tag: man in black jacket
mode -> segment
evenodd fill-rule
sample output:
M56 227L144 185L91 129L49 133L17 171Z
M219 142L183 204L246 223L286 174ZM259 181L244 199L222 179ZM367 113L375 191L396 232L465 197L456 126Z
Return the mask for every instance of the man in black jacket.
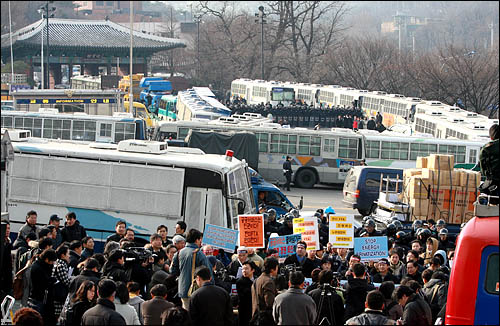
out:
M121 281L125 283L129 282L129 278L124 268L124 251L120 249L116 249L112 251L108 260L103 267L103 275L115 281L116 282Z
M74 240L81 240L87 236L86 232L84 227L80 225L79 221L76 218L76 214L73 212L69 212L66 216L66 222L65 226L61 231L63 242L70 242Z
M372 281L375 283L381 283L385 281L392 281L396 284L399 284L399 279L395 276L393 275L392 271L389 267L389 263L388 259L384 258L383 258L379 260L378 265L378 272L372 275Z
M96 284L98 284L100 278L99 267L100 269L99 263L96 259L90 258L85 262L83 271L77 276L71 280L69 287L69 292L72 296L77 291L82 283L86 280L92 281Z
M352 317L363 313L364 309L364 305L367 293L368 292L375 289L373 285L367 282L366 277L366 271L365 266L359 263L355 263L352 268L353 272L353 279L348 281L346 288L345 297L345 310L344 321Z
M233 312L230 298L228 293L223 289L211 283L211 274L209 268L205 266L199 266L195 272L195 278L197 283L200 288L193 293L189 302L189 309L188 309L192 319L193 325L200 325L209 324L212 326L216 326L223 325L228 326L232 325L233 319Z
M405 325L428 326L432 325L432 314L431 309L426 301L418 294L414 293L412 289L406 286L399 286L394 293L394 297L403 308L403 313L402 324Z
M242 271L242 277L236 281L236 287L238 295L238 322L240 326L245 326L249 325L250 320L252 316L252 295L251 290L254 280L254 273L257 267L254 262L250 261L243 262Z
M289 156L287 156L285 161L283 164L283 171L284 175L286 178L286 182L284 186L287 190L288 191L290 191L290 185L292 178L292 172L293 174L291 163L291 157Z
M110 241L120 242L121 239L124 238L126 231L126 222L122 220L120 220L116 223L115 228L115 234L111 235L107 237L106 242L107 243Z
M312 271L315 267L313 261L308 258L306 254L307 253L306 249L308 245L303 241L298 241L296 247L296 254L290 256L285 259L284 266L288 265L293 264L297 267L299 267L303 274L305 278L310 278Z
M51 325L56 323L54 312L54 308L52 294L51 290L56 281L56 280L52 275L52 271L54 263L57 259L56 252L50 248L43 251L37 260L32 264L30 277L31 287L28 302L28 306L36 310L41 314L46 325ZM45 303L44 299L46 292L49 295Z
M396 322L386 317L383 312L385 298L381 292L377 290L372 290L367 294L366 299L365 308L366 306L365 312L357 316L353 317L346 322L347 325L396 325Z
M98 298L96 306L86 311L83 315L81 324L85 326L94 325L126 325L126 321L121 314L115 311L114 301L116 290L116 285L114 281L107 279L103 279L98 284Z
M321 311L319 313L319 320L320 322L326 317L331 325L342 325L343 321L344 311L344 307L342 299L339 294L338 295L332 286L331 288L333 277L333 272L329 270L324 270L319 273L319 280L320 286L316 289L312 290L309 294L315 302L317 307L319 307L322 296L324 299ZM330 315L330 312L333 313L333 316Z

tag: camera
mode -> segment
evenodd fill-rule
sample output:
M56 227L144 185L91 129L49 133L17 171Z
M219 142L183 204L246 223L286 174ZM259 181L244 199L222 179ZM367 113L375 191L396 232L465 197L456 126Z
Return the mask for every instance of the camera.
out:
M214 276L224 282L235 283L237 279L235 276L229 274L228 270L226 268L222 268L219 270L214 271Z
M133 263L136 262L142 263L148 260L152 257L156 258L158 256L155 254L150 250L143 247L130 247L123 250L125 250L125 262Z

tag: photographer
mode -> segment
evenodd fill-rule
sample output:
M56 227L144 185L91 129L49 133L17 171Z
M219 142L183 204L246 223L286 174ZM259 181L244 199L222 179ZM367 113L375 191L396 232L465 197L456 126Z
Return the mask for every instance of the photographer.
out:
M303 241L298 241L296 247L296 254L290 256L285 259L284 266L292 264L296 266L297 270L301 270L305 278L310 278L312 270L315 268L314 263L306 256L306 252L307 244Z
M103 276L113 280L116 282L120 281L124 282L128 282L129 278L126 272L124 267L125 259L124 255L125 251L121 249L116 249L111 252L108 260L103 267Z
M316 320L320 322L326 317L331 325L340 325L343 323L344 307L341 296L337 294L335 288L338 284L334 278L334 273L328 270L324 270L319 273L319 282L320 286L316 289L312 290L309 294L313 299L318 309L317 313L320 317ZM321 298L324 298L322 303L320 306Z
M148 285L151 280L153 274L153 270L152 266L155 261L155 257L153 253L149 250L142 247L131 247L135 243L127 243L125 247L126 251L126 261L125 268L128 276L130 274L130 279L140 284L141 292L142 297L147 295L145 289L146 285Z

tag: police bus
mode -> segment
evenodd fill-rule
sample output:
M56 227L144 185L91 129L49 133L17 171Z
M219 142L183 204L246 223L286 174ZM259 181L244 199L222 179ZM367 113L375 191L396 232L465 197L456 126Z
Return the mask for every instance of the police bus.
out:
M209 88L200 87L196 87L185 91L180 91L178 94L176 106L177 113L176 118L179 120L194 120L198 119L211 120L215 120L223 116L228 116L231 114L231 110L226 107L214 98L215 96L210 90Z
M75 212L82 225L89 229L97 230L88 233L99 241L105 241L107 236L113 233L117 220L124 220L135 232L147 235L154 233L159 225L163 224L173 229L178 220L184 220L190 228L202 230L207 223L229 228L236 227L238 214L255 213L255 206L247 164L229 156L206 154L196 149L171 148L164 142L137 140L124 140L117 144L83 143L32 138L21 142L13 142L15 162L9 166L8 181L8 210L11 217L10 222L14 233L25 223L24 217L29 210L38 212L39 222L46 224L53 213L63 217L70 211Z
M1 128L8 128L30 130L32 136L41 138L97 142L103 142L116 143L122 140L131 139L139 139L143 140L147 138L146 131L146 124L144 120L139 118L133 118L132 115L123 112L114 114L114 116L92 115L88 115L84 113L74 113L72 114L60 113L55 109L42 109L38 112L14 111L1 111Z
M319 183L332 183L336 184L343 183L346 175L351 166L359 165L361 160L365 158L365 154L363 136L355 133L351 130L335 128L317 131L303 128L286 128L262 118L260 114L245 114L239 117L222 118L218 120L209 122L199 121L189 121L161 122L156 129L153 136L153 140L172 139L179 139L184 140L190 130L201 130L222 132L227 131L245 131L254 133L257 137L259 149L259 172L266 180L284 180L282 165L287 155L292 157L293 181L299 187L310 188Z

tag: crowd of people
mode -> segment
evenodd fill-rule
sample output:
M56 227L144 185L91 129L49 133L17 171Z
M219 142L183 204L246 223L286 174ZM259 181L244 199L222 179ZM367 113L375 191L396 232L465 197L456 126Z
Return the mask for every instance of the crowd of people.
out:
M383 124L383 116L379 113L374 117L368 118L364 116L363 111L356 107L346 107L340 106L328 107L324 106L316 107L312 105L306 105L303 101L297 100L289 106L285 106L281 103L274 106L269 103L265 104L263 103L256 105L248 105L245 99L235 98L234 100L226 102L226 106L231 110L231 114L258 113L265 117L272 115L273 121L282 125L290 125L290 127L298 127L319 129L320 128L346 128L354 130L365 129L381 131L387 130Z
M408 325L432 325L439 318L444 316L448 279L453 257L454 243L449 240L445 221L414 221L411 232L404 232L401 222L395 220L382 232L378 231L373 220L366 217L362 227L354 232L357 237L387 235L389 248L388 257L365 263L352 249L332 247L328 240L328 214L319 208L315 215L318 220L321 246L315 250L308 250L304 240L296 244L294 253L283 259L276 250L246 248L241 246L232 253L203 244L203 234L198 230L190 228L180 220L171 236L166 225L160 225L147 241L141 238L123 221L117 221L115 233L108 237L102 253L94 252L94 239L88 235L73 212L67 213L63 227L59 216L51 215L48 226L37 226L37 212L27 212L26 222L19 230L17 239L12 243L9 237L10 224L4 239L4 254L13 260L4 259L1 274L2 299L9 294L21 301L21 308L16 311L13 321L16 325L238 325L303 325L318 324L327 319L330 324L369 325L391 324ZM262 205L258 208L264 216L266 241L273 234L285 235L292 234L291 219L299 214L298 210L287 213L282 224L276 220L276 212Z

